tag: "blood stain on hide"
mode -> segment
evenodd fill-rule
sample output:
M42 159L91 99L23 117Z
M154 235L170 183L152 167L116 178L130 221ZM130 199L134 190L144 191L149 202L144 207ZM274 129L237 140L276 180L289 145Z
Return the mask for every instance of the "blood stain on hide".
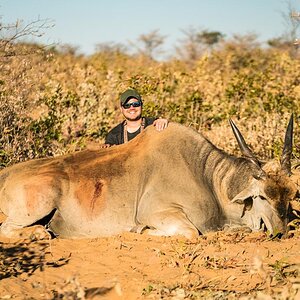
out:
M91 216L101 212L105 205L105 183L101 180L96 179L92 180L86 180L82 179L76 184L76 188L74 193L77 200L82 209Z
M103 184L101 181L96 181L94 186L95 186L94 194L91 201L91 211L95 210L94 209L95 203L98 197L99 198L101 196Z

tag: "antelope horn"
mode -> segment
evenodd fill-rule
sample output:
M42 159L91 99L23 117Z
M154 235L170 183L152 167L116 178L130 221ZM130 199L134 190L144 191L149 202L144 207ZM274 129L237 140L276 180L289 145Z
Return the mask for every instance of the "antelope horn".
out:
M280 161L281 165L281 169L289 175L291 175L291 159L293 143L293 113L291 116L286 130L284 144L283 150Z
M247 145L241 133L235 124L230 118L229 120L230 124L237 141L241 151L244 156L252 161L257 167L261 168L260 162L258 160L254 155L253 153Z

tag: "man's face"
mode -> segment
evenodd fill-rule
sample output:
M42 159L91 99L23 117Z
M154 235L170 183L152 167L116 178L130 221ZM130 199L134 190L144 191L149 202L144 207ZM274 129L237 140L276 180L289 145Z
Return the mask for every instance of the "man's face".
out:
M134 98L130 98L125 104L125 107L123 106L121 106L121 111L126 120L131 121L135 121L140 119L141 118L142 110L142 106L140 101ZM141 104L137 107L135 107L132 105L128 108L126 108L126 104L127 105L134 103L137 105L137 103Z

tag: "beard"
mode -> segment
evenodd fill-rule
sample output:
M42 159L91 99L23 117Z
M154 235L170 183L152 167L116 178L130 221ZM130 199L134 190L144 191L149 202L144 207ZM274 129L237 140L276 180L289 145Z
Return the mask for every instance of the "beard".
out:
M132 116L125 116L125 119L129 121L137 121L141 119L141 114L139 114L139 115L131 117Z

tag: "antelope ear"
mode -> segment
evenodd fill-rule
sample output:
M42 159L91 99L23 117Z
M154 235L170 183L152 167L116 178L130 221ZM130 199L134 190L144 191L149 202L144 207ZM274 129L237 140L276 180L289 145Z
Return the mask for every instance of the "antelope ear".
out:
M259 189L258 184L256 180L253 180L253 181L247 188L243 190L234 197L231 201L233 203L244 204L246 199L254 197L259 195Z

